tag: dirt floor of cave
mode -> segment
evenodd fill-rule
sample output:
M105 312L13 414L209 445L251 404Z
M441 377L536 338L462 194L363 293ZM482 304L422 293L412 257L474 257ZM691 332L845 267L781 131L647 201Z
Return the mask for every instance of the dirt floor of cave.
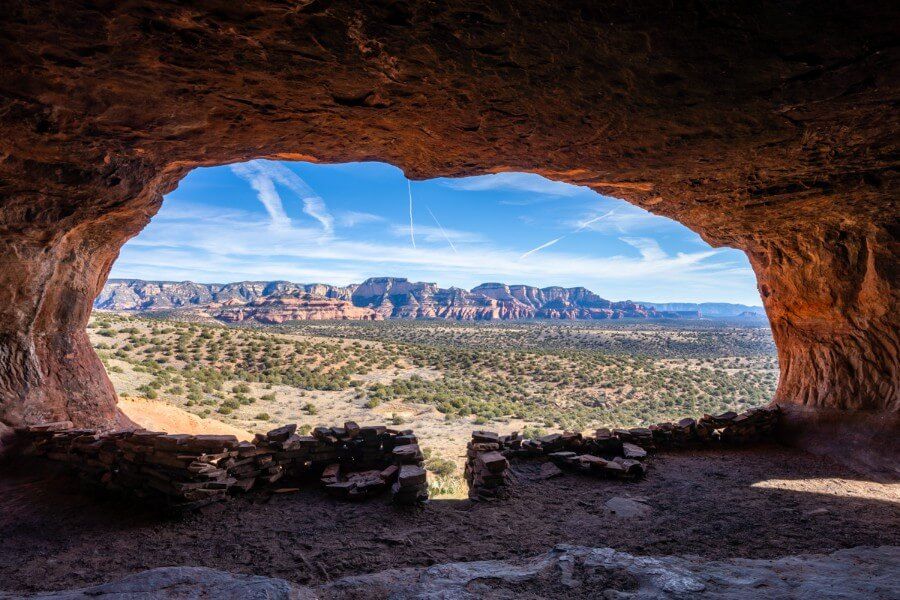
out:
M654 457L648 478L638 483L603 481L572 474L548 480L535 479L539 464L514 462L518 482L513 499L483 504L457 500L433 501L419 509L396 509L383 498L352 504L336 502L315 488L291 494L256 494L211 507L177 521L133 503L79 491L76 478L27 463L7 465L0 472L0 589L23 591L62 589L83 586L158 566L191 565L278 577L301 583L319 583L338 576L408 566L506 557L543 552L557 543L604 546L644 555L693 554L711 558L740 557L769 558L792 554L826 552L858 545L900 545L900 485L867 482L829 460L775 446L733 451L703 451ZM632 497L653 507L650 516L622 520L612 515L603 503L615 496Z

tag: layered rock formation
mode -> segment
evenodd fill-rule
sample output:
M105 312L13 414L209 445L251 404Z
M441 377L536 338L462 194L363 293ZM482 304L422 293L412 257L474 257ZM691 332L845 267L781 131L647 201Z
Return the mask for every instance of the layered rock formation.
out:
M586 319L597 319L631 317L639 318L671 316L627 302L612 302L603 299L584 288L563 288L559 287L539 288L522 285L509 286L499 283L485 283L468 291L458 288L442 289L431 283L413 283L404 278L371 278L359 285L352 294L353 303L358 306L371 306L384 317L407 318L436 318L462 320L500 320L541 318Z
M296 284L288 282L241 282L229 284L197 284L190 282L150 282L138 280L109 280L95 302L95 308L118 311L148 311L192 307L205 308L210 315L228 322L239 322L249 318L264 323L282 323L289 320L402 318L411 319L494 320L525 319L591 319L699 317L701 313L661 311L628 301L614 302L604 299L584 288L538 287L492 283L483 284L469 291L459 288L440 288L435 283L411 282L404 278L380 277L344 287L321 284Z
M776 397L807 427L827 413L834 424L861 418L894 435L900 412L900 349L897 208L900 51L896 44L900 6L875 0L841 4L795 1L685 5L617 0L596 5L528 0L524 2L306 2L286 4L257 0L203 7L158 2L36 4L26 0L10 0L0 15L0 49L5 59L0 91L0 422L13 423L70 419L80 425L111 426L116 422L115 395L83 332L89 312L123 243L142 229L190 168L262 157L329 162L379 159L399 166L411 177L461 176L510 170L529 171L592 188L681 221L714 244L746 250L755 271L779 351L782 378ZM871 429L861 428L862 442L872 446Z
M349 300L353 291L353 286L343 287L320 284L297 284L285 281L248 281L225 284L200 284L188 281L183 282L151 281L128 279L112 279L107 281L94 303L95 308L118 311L147 311L219 304L237 304L254 302L272 296L299 293L330 299Z
M250 321L267 324L277 324L291 321L337 319L350 320L377 320L383 317L370 308L358 308L348 301L316 296L312 294L296 292L292 294L279 294L245 304L219 308L211 307L213 317L231 323Z

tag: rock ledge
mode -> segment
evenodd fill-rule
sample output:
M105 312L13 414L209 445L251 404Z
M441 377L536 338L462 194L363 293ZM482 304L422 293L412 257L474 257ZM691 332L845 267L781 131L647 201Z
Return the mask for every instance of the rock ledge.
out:
M373 574L347 577L316 587L295 586L285 580L229 573L198 567L166 567L149 570L94 587L25 596L0 592L0 600L27 598L61 600L137 598L144 599L308 599L326 598L461 599L518 597L526 591L539 597L602 598L624 599L697 598L757 599L761 598L874 599L900 598L900 547L892 546L851 548L826 555L795 555L773 560L745 559L706 561L696 557L640 557L606 548L560 545L545 554L523 559L441 564L425 568L396 569Z

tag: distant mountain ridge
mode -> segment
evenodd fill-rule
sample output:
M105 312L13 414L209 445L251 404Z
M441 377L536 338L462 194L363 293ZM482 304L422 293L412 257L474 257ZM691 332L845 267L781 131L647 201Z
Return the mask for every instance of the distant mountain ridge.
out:
M190 282L154 281L135 279L109 279L94 303L95 308L110 310L132 310L137 311L160 310L193 306L199 307L211 304L231 304L252 302L272 296L301 292L323 297L349 301L354 286L341 287L322 284L298 284L286 281L246 281L224 284L206 284Z
M690 311L700 311L704 317L738 317L752 315L766 317L765 310L762 306L754 306L732 303L714 303L710 302L700 303L666 303L638 302L644 306L652 307L659 311L673 312Z
M301 284L285 281L247 281L224 284L202 284L191 282L148 281L132 279L110 279L94 303L95 308L118 311L151 311L194 308L223 321L234 322L249 320L267 323L314 319L354 319L373 320L394 318L472 320L547 319L696 318L702 316L697 304L657 304L626 301L614 302L603 298L583 287L566 288L484 283L470 290L455 287L443 288L428 282L412 282L405 278L375 277L358 284L339 286L323 284ZM709 303L710 307L725 306L743 308L725 316L736 316L757 308L740 305L723 305Z

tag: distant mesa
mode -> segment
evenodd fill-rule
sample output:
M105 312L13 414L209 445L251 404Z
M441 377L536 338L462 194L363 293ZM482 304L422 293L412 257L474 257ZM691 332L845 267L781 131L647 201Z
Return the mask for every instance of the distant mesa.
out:
M290 321L307 320L377 320L384 318L371 308L356 307L350 301L324 297L298 291L263 298L238 305L230 304L213 313L214 318L227 322L253 321L266 324L278 324Z
M654 308L659 311L678 314L683 313L691 314L700 313L703 317L712 318L726 317L731 318L737 317L744 318L765 318L766 314L763 306L750 306L741 304L708 302L702 303L663 303L639 302L641 305Z
M590 320L631 318L650 319L681 318L699 318L703 316L754 316L762 312L761 308L735 304L658 304L627 301L615 302L603 298L583 287L567 288L485 283L470 290L438 287L436 283L412 282L405 278L377 277L346 286L319 284L300 284L284 281L259 282L251 281L222 284L110 279L93 305L98 309L116 311L190 311L226 322L251 322L275 324L299 320L346 319L351 320L414 319L441 319L467 321L532 319ZM710 315L703 307L710 306Z

